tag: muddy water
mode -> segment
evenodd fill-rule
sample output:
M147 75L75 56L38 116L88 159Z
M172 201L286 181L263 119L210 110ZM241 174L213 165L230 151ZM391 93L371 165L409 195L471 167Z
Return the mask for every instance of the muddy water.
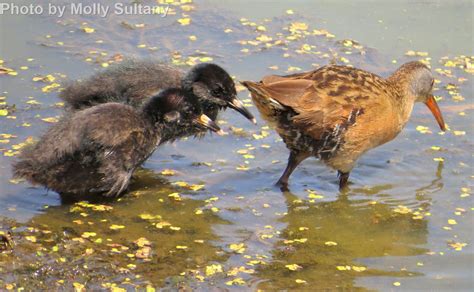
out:
M172 288L274 289L348 288L356 290L437 289L471 290L473 265L472 234L472 74L461 55L472 56L472 4L468 2L390 2L379 4L357 1L351 4L307 1L264 3L240 2L235 4L206 1L171 6L168 17L111 14L107 17L68 15L62 18L50 16L0 16L2 66L18 73L0 75L1 108L9 113L0 117L0 191L0 231L13 230L14 250L0 254L0 289L20 287L30 290L55 287L59 289ZM438 81L435 93L450 129L445 135L440 134L430 113L418 104L407 127L393 142L367 153L352 173L350 190L342 194L337 189L335 173L314 160L307 160L295 171L290 182L291 193L283 193L272 186L284 169L288 152L278 136L262 122L255 127L230 110L220 117L221 126L232 134L224 137L209 135L201 140L188 139L159 148L135 176L129 194L118 200L84 203L65 202L55 193L11 178L9 166L28 137L38 137L62 112L55 84L87 76L126 56L161 59L183 67L209 59L222 65L238 80L256 80L266 74L296 72L332 62L357 66L386 76L405 61L422 60L430 64ZM240 89L239 95L257 116L245 90Z

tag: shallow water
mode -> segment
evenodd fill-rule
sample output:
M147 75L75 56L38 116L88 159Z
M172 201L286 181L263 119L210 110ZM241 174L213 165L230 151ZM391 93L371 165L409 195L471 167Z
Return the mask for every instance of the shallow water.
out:
M209 0L191 4L171 5L173 13L167 17L110 15L106 18L68 15L61 19L50 16L0 16L1 66L14 69L18 75L0 75L0 96L5 96L7 115L1 117L0 165L0 230L13 229L14 251L0 254L0 288L24 287L28 290L54 287L58 289L133 288L152 286L157 288L238 289L322 289L387 290L404 289L469 290L473 289L472 208L472 72L461 66L451 67L446 62L462 55L472 56L472 2L388 2L376 4L358 0L349 5L342 2L309 1L232 4ZM395 140L366 154L351 174L350 191L339 194L335 172L309 158L292 175L290 183L291 193L283 193L272 186L284 169L288 153L278 136L260 120L256 127L231 110L221 115L221 126L232 134L222 137L208 135L202 140L187 139L159 148L135 176L129 193L121 199L90 204L63 202L56 193L11 179L10 166L23 142L30 136L36 137L51 124L41 119L60 116L62 112L55 87L48 91L45 86L88 76L104 64L119 60L123 56L157 58L180 64L212 59L226 68L238 80L257 80L264 75L294 72L333 62L350 64L386 76L404 62L419 59L429 63L439 81L435 95L442 98L439 103L451 131L441 136L431 115L422 105L416 105L411 121ZM336 37L304 35L315 30L325 29ZM291 39L287 28L293 23L304 23ZM238 94L257 116L245 90ZM34 76L55 76L55 81L31 81ZM176 20L190 17L190 25L180 25ZM175 171L171 176L160 174L165 168ZM406 56L409 50L429 53ZM355 45L344 45L344 39L356 40ZM82 28L95 28L93 33L85 33ZM301 48L306 44L312 46L309 51ZM273 45L280 38L285 44ZM273 38L266 42L262 34Z

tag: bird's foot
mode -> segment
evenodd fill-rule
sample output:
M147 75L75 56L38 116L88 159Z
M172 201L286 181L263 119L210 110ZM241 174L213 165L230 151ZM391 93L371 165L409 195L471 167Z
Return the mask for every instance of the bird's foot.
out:
M275 185L280 188L281 191L284 192L289 192L288 183L288 182L283 181L279 180Z

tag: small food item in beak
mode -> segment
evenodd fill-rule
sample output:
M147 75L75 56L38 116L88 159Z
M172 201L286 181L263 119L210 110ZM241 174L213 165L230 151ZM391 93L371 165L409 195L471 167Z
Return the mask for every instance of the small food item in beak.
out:
M206 115L205 114L201 114L195 121L196 123L212 131L217 133L217 134L222 136L223 135L227 134L226 132L221 129L220 128L215 122Z

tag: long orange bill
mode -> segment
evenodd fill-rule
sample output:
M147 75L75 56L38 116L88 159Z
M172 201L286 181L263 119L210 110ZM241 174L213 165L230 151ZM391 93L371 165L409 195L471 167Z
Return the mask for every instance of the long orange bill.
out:
M430 95L428 99L425 102L426 105L430 110L436 119L442 131L446 131L446 126L443 117L436 101L433 95Z

